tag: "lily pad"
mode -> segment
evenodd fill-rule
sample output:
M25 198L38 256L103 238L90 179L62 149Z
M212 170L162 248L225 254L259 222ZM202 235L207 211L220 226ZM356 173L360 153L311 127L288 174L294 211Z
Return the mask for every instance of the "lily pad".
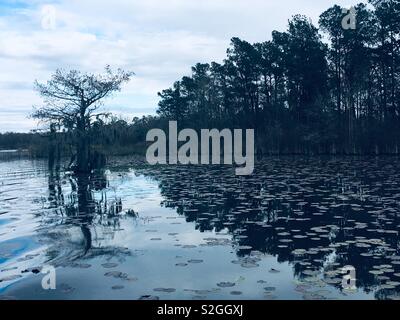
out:
M235 286L235 283L231 282L221 282L216 285L219 287L224 288L231 287Z

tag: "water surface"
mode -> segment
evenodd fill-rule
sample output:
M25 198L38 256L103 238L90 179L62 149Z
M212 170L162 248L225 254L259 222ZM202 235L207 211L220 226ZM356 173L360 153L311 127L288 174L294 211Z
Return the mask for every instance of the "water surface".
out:
M19 158L0 160L0 297L4 299L306 299L398 299L400 289L399 220L400 176L400 161L394 157L368 158L283 157L258 160L253 176L235 177L234 168L213 166L174 166L152 167L137 158L113 158L105 170L89 176L75 176L65 171L48 170L46 161ZM44 275L40 273L43 266L55 266L57 290L43 290L41 284ZM343 266L356 268L356 290L343 289Z

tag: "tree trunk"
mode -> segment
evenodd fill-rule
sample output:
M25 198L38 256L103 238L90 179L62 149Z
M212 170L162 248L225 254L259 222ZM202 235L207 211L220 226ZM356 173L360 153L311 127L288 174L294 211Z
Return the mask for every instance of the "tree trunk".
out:
M89 145L88 140L85 123L84 124L85 120L86 119L82 118L78 120L77 137L77 152L76 150L77 156L77 162L76 171L82 173L87 173L90 171L89 158L90 158L89 153Z

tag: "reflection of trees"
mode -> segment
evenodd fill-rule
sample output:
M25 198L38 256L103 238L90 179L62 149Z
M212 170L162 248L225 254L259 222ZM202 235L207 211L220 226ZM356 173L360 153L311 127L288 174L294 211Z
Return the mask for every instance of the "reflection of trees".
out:
M397 215L398 205L396 201L390 200L400 181L392 181L385 186L382 182L394 175L397 169L393 167L391 171L372 165L370 177L364 171L362 176L356 176L354 171L375 163L366 159L363 163L353 164L345 161L320 163L315 164L299 161L294 165L288 160L275 161L270 165L259 165L259 172L250 177L236 177L232 171L203 166L185 167L149 167L138 171L158 180L161 192L165 199L164 205L176 209L179 214L184 215L187 222L195 222L196 228L201 231L213 230L217 232L225 229L231 234L238 256L245 257L254 251L275 255L279 261L287 261L292 264L295 275L300 279L306 279L316 275L320 276L330 284L340 289L342 282L341 268L347 265L353 265L357 272L357 286L368 292L390 280L398 280L392 274L400 272L399 265L391 261L390 257L399 254L398 246L399 238L396 229L399 224ZM396 289L382 289L377 292L376 297L381 298L396 294ZM380 276L369 272L377 266L387 264Z
M120 219L128 218L128 215L121 215L122 209L122 201L118 198L109 196L107 192L108 182L104 170L100 170L94 173L64 176L57 170L50 170L48 178L49 195L48 199L49 205L48 209L52 214L46 216L46 220L41 233L43 237L41 241L50 244L47 253L52 264L67 264L81 258L89 258L101 255L108 255L117 257L129 254L129 250L122 247L104 246L100 240L106 237L113 237L116 231L120 229Z

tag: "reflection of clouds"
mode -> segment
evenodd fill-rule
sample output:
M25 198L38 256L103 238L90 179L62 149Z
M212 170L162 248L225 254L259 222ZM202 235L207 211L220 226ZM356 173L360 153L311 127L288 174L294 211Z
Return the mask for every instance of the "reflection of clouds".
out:
M180 241L183 245L196 245L204 243L204 241L203 239L207 237L207 234L205 233L195 232L197 233L192 232L188 231L190 232L185 232L179 233L179 237Z

